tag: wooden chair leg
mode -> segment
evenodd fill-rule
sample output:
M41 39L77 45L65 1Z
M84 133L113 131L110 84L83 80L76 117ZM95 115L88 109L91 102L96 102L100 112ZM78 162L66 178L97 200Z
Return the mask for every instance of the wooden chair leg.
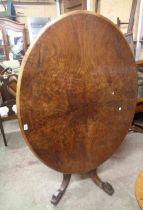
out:
M1 132L3 137L4 145L7 146L7 143L4 130L1 116L0 117L0 126Z

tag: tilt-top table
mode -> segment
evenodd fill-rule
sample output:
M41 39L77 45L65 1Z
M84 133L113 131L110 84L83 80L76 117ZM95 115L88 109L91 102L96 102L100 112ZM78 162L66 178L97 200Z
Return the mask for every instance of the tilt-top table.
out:
M133 118L137 95L137 82L135 68L135 62L128 44L119 30L110 21L103 17L94 13L83 11L76 11L62 16L54 22L46 26L39 36L27 51L22 66L18 81L17 102L18 116L22 132L28 145L37 157L48 166L64 174L62 186L52 197L52 203L57 204L65 190L73 173L88 173L97 185L104 189L109 195L113 194L113 189L111 185L100 180L96 173L96 168L111 156L119 146L127 133Z

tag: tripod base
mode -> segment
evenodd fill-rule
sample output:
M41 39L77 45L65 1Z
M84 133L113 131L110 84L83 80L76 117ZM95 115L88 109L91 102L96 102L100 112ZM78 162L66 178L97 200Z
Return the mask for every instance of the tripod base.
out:
M66 190L66 188L67 188L71 178L71 174L63 174L63 178L62 183L59 189L55 191L55 192L52 197L51 202L52 204L57 205L61 199L64 194ZM88 173L89 177L93 180L93 182L105 192L109 195L112 195L114 192L114 190L112 186L107 182L103 182L99 177L97 174L97 170L96 169Z

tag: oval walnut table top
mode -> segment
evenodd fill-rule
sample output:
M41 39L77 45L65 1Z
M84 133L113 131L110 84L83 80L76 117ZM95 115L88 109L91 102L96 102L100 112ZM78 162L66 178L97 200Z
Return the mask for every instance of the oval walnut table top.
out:
M82 173L87 172L95 168L110 157L121 143L127 133L133 117L134 113L137 95L137 84L135 68L135 62L129 47L123 36L115 26L105 18L96 14L84 11L76 11L62 16L56 21L47 26L29 49L26 54L22 67L18 82L17 100L18 116L20 123L21 129L27 142L31 149L47 166L64 173Z

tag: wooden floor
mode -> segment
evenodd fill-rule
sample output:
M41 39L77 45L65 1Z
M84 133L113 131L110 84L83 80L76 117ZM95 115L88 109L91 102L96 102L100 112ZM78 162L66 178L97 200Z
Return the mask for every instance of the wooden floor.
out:
M143 208L143 171L141 171L138 176L136 180L136 184L135 188L136 192L136 197L140 207L141 207L142 210Z

